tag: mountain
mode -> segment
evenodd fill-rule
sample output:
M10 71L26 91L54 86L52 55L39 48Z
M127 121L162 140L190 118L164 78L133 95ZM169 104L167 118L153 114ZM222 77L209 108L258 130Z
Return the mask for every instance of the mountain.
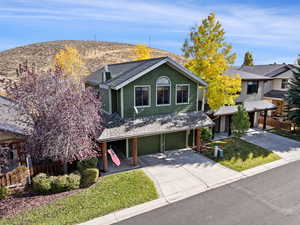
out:
M16 80L16 69L20 63L24 62L27 60L29 64L34 63L40 68L47 69L52 65L52 60L55 54L66 45L76 48L80 53L84 62L86 63L87 69L91 72L93 72L106 64L124 62L134 60L135 56L133 50L135 46L130 44L118 43L113 42L91 41L64 40L60 41L56 41L36 43L15 48L3 51L0 52L0 90L8 80ZM169 52L157 49L152 49L152 53L153 57L157 57L168 56L183 65L187 62L183 57Z

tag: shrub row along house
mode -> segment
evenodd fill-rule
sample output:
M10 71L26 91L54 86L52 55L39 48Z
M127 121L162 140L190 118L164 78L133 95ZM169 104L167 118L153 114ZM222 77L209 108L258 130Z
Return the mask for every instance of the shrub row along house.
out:
M135 166L138 162L138 155L142 155L161 152L183 148L196 146L200 149L200 128L205 127L212 127L214 123L204 112L198 110L199 86L207 87L207 84L197 76L168 57L145 60L116 64L110 64L97 71L88 77L86 81L87 85L95 87L96 91L102 95L103 107L105 120L104 125L105 128L97 140L101 143L104 166L104 170L107 170L107 148L111 146L117 151L117 154L122 154L127 157L131 157Z

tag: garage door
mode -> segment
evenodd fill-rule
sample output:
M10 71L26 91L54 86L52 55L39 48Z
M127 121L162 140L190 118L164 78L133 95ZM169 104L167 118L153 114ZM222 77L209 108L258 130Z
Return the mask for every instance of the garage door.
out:
M154 136L140 137L138 140L138 155L143 155L152 154L160 152L160 135L158 135Z
M181 131L183 132L178 132L165 134L165 149L166 151L179 149L187 147L186 146L186 131Z

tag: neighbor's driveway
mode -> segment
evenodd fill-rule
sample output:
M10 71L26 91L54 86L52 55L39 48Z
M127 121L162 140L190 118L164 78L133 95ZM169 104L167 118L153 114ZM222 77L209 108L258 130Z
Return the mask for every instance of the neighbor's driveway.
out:
M153 179L157 186L162 197L171 198L173 195L191 190L199 190L199 192L234 180L240 179L243 175L212 161L198 153L188 150L178 150L176 151L171 151L164 154L158 154L139 157L144 167L145 172Z
M274 134L264 131L252 131L254 132L249 132L246 136L241 139L243 139L249 142L262 147L275 153L285 160L292 161L296 160L300 160L300 142L287 138Z

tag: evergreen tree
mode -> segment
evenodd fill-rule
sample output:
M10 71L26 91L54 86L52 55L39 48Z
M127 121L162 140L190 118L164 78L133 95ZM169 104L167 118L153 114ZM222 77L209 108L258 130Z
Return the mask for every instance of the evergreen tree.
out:
M285 99L287 103L288 113L288 117L298 128L300 125L300 69L298 69L298 71L294 73L294 77L291 81L289 85L289 89Z
M254 64L253 60L254 61L252 53L248 51L248 52L245 53L244 58L243 66L253 66Z
M244 136L250 127L250 124L248 112L246 110L243 104L242 105L238 105L238 110L233 116L232 121L232 125L233 135L238 138Z

